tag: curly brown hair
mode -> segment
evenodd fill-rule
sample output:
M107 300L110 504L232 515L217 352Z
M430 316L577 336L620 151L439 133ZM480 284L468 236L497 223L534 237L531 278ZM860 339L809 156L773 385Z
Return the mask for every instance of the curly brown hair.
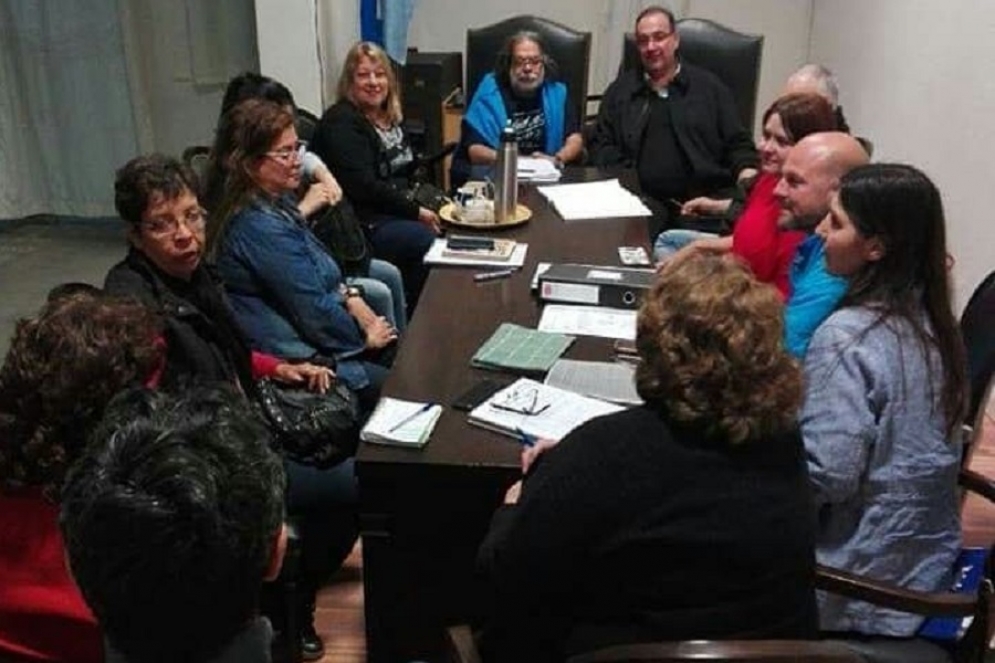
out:
M792 429L802 397L802 371L783 346L782 303L775 289L754 279L747 268L734 259L705 255L668 263L646 297L637 320L637 349L642 360L636 372L637 390L649 406L660 410L679 423L702 427L708 436L720 438L735 444Z
M56 500L67 469L81 453L88 434L101 418L105 407L114 395L124 388L144 381L161 360L162 348L155 342L159 332L159 322L153 313L136 302L115 299L102 294L80 292L49 301L35 318L18 320L7 356L0 371L0 488L40 487L50 499Z

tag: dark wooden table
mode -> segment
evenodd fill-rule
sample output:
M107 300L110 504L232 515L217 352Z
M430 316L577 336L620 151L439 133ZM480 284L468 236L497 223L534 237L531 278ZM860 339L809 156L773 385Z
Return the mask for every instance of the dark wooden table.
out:
M529 244L525 267L509 278L476 284L471 276L482 269L434 267L405 336L383 394L406 399L438 402L447 406L426 447L413 450L362 444L356 458L361 500L360 525L363 547L363 569L368 660L375 662L438 659L443 647L445 626L475 619L479 587L473 573L475 554L506 488L520 476L520 446L512 439L467 424L465 413L447 407L452 401L483 377L506 376L470 367L471 356L504 320L535 327L542 307L530 291L530 281L537 262L587 262L618 266L617 246L648 246L646 218L564 222L533 187L524 187L522 200L534 213L529 224L495 233ZM609 341L581 337L566 355L574 358L605 359L609 353ZM571 171L569 180L600 179L592 171Z

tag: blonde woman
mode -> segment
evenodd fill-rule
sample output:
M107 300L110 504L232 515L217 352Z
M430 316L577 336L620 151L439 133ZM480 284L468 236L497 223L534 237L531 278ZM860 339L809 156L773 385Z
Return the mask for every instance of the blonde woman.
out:
M408 178L415 163L413 153L401 125L402 117L399 86L390 61L382 49L374 44L361 41L348 52L338 86L338 101L325 112L314 133L311 149L328 165L361 218L376 256L397 266L402 272L409 308L413 308L427 275L423 259L439 231L439 219L436 213L407 197Z

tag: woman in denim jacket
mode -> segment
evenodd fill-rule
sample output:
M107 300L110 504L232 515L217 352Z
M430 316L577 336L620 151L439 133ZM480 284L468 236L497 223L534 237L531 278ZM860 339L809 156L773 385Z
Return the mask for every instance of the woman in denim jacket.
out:
M286 359L310 359L334 363L337 377L359 394L365 406L373 402L389 366L397 331L386 318L378 315L364 302L360 291L346 286L339 267L307 227L292 195L300 183L302 168L298 141L292 114L286 108L272 102L250 99L231 109L220 121L211 159L223 160L224 189L208 228L208 251L214 256L238 322L255 349Z
M819 515L818 562L916 590L937 591L949 589L952 564L961 547L957 482L961 450L956 441L966 405L965 357L950 303L943 210L939 191L925 175L908 165L874 164L856 168L847 174L816 232L824 239L827 271L850 281L840 307L816 330L805 358L807 391L800 421ZM923 618L829 595L821 595L819 608L822 629L867 642L868 636L913 637Z

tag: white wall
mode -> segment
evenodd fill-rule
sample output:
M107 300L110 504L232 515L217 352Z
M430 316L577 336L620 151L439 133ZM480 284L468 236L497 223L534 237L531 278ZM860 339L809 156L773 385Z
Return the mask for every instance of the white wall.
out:
M812 59L833 68L840 82L841 100L853 131L871 139L875 146L874 160L908 162L921 168L933 178L943 194L947 221L949 250L956 260L954 271L958 309L964 306L972 290L995 265L995 245L990 228L992 224L991 186L995 185L995 120L995 81L990 70L995 58L995 3L970 0L816 0L812 34Z
M317 8L314 0L255 0L255 14L258 45L260 73L280 81L290 89L298 106L319 114L323 107L322 90L322 75L320 63Z

